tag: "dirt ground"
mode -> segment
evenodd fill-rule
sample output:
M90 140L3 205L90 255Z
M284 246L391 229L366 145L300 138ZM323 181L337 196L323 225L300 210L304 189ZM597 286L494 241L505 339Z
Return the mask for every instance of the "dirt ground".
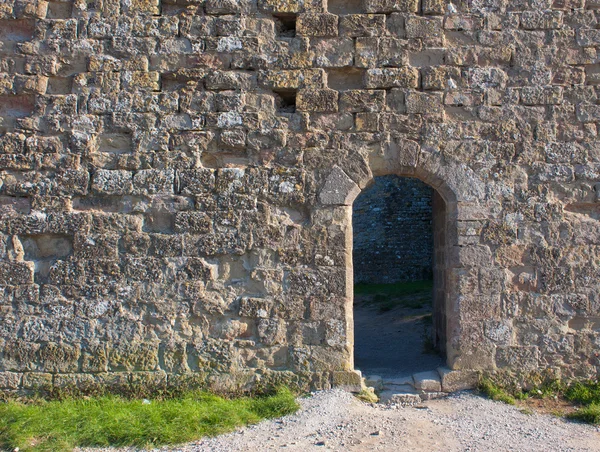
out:
M401 296L385 294L356 294L354 305L355 363L355 368L361 370L365 376L373 375L398 378L408 377L418 372L431 371L444 364L443 359L430 348L431 326L431 292L426 290L418 293Z

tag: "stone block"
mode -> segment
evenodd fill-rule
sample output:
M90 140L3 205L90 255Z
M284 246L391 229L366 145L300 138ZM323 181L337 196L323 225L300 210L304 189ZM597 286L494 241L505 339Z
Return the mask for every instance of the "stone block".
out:
M29 18L42 19L46 18L47 13L48 9L48 2L43 0L17 0L14 2L13 13L16 19Z
M360 193L360 189L354 181L348 177L342 169L337 166L335 166L329 175L320 193L319 198L322 204L327 205L350 205L356 196Z
M30 284L34 282L34 270L35 266L34 262L0 262L0 285L13 285Z
M600 45L600 30L596 29L578 29L577 32L577 41L579 45L586 46L595 46Z
M212 220L205 212L177 212L175 215L175 221L174 225L175 231L179 233L186 232L198 234L206 234L212 232Z
M563 22L563 11L524 11L521 16L521 24L522 28L530 30L539 29L556 29L560 28Z
M480 17L472 15L450 15L445 18L444 23L444 28L447 30L470 31L479 30L483 29L483 19Z
M290 13L313 12L325 12L325 1L323 0L258 0L258 6L261 10L272 13Z
M37 389L48 388L52 387L53 381L53 375L49 373L33 372L25 372L23 375L22 385L24 389Z
M379 114L375 113L362 113L358 112L355 117L355 126L357 131L371 132L375 132L379 130Z
M450 8L445 0L422 0L422 11L423 15L443 15L447 12L452 12Z
M334 37L338 35L338 16L333 14L325 13L305 13L299 15L296 26L296 34L300 36L323 37Z
M149 170L141 170L134 173L132 182L133 184L133 193L139 195L152 195L159 194L164 195L169 194L173 194L174 190L174 170L157 170L151 169Z
M585 123L590 122L600 121L600 106L594 105L587 105L583 104L577 106L576 110L577 118L580 121Z
M557 105L563 102L563 87L525 87L520 90L520 101L525 105Z
M342 16L340 23L340 36L357 37L382 36L385 32L385 24L386 16L383 14L355 14Z
M479 375L476 371L460 370L454 370L444 367L442 367L437 369L441 380L442 390L447 393L476 388L479 381Z
M379 48L380 38L372 37L360 38L356 38L355 51L355 66L363 68L376 67L378 62Z
M267 71L259 77L261 84L270 89L288 89L311 88L325 88L325 71L322 69L303 69L301 70L287 70L283 71L271 70Z
M403 88L416 88L418 85L418 69L406 67L407 68L386 68L368 69L366 73L365 80L366 88L383 88L383 89L396 87Z
M133 175L131 171L115 170L105 170L101 169L94 173L92 179L92 191L97 194L114 195L123 195L131 193L133 189Z
M338 37L340 38L334 38L314 40L311 43L311 50L314 54L314 65L325 68L336 67L346 67L352 65L354 56L354 42L352 38Z
M413 13L418 12L419 2L418 0L365 0L365 6L368 13L390 13L394 12Z
M209 73L205 80L205 85L208 90L232 90L249 89L256 85L255 75L249 73L236 71L214 71Z
M412 114L421 114L434 115L443 113L443 93L428 93L412 92L412 91L406 94L406 105L407 113Z
M74 345L51 342L47 342L41 346L38 352L38 358L40 362L40 370L47 372L57 373L58 372L77 372L79 369L79 358L81 353L78 345Z
M47 90L48 84L48 77L42 76L18 75L14 77L12 85L12 92L17 95L26 94L45 94Z
M430 392L440 392L442 388L439 374L435 371L430 371L424 372L417 373L413 375L413 382L415 389L419 391Z
M498 347L496 355L496 363L498 368L517 369L524 372L538 369L539 367L540 352L538 346L504 346L502 347Z
M19 389L20 385L21 387L22 374L13 372L0 372L0 389L3 390Z
M160 14L160 0L129 0L127 1L122 1L123 9L128 12L132 14L139 13L158 15Z
M362 376L359 372L355 371L336 371L332 373L332 385L351 392L358 393L363 389L364 385Z
M207 14L214 15L221 15L232 14L249 13L251 6L251 2L247 0L206 0L204 4L204 8Z
M160 91L160 74L157 72L128 71L127 71L122 73L121 81L124 88L129 88L133 90L152 91Z
M375 112L383 110L385 106L385 90L348 90L341 92L339 102L340 109L343 111L352 112Z
M337 91L328 89L303 89L298 91L298 94L296 102L296 108L298 111L317 112L334 112L338 111L338 97L339 95Z
M401 67L408 66L409 62L408 57L409 53L407 41L402 39L386 37L379 38L379 48L377 56L377 66L384 67Z
M406 20L405 24L406 34L407 38L419 38L424 40L430 46L444 46L443 18L439 17L427 17L409 16Z

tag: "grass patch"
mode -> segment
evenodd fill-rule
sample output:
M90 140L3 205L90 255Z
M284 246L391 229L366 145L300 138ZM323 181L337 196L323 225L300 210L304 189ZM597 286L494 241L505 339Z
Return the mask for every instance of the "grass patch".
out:
M278 417L295 412L298 407L293 393L287 389L281 389L268 396L227 399L202 391L192 391L178 398L146 400L133 400L111 395L81 399L15 401L0 403L0 449L13 450L18 447L23 451L64 451L79 447L131 446L140 448L179 444L231 431L240 426L256 423L264 419Z
M364 295L368 295L383 294L399 296L402 295L409 295L421 293L430 293L433 287L433 281L429 280L423 280L421 281L415 281L390 284L356 284L354 287L355 294Z
M565 397L571 401L583 405L589 405L593 404L600 405L600 382L589 381L587 382L576 382L570 385L565 391Z
M504 389L499 386L490 380L486 378L482 378L479 385L479 390L485 395L491 399L496 401L500 401L508 404L513 405L516 403L516 399Z
M576 382L570 385L566 390L564 394L566 399L581 406L577 411L567 414L567 418L593 424L600 424L600 381L589 381L587 382Z
M592 424L600 424L600 404L594 403L583 407L574 412L566 414L567 419L575 420Z
M522 389L516 386L508 387L498 383L489 378L483 377L480 381L479 387L480 391L491 399L501 401L513 405L519 400L526 402L524 410L528 410L532 407L538 408L548 405L561 408L561 410L556 410L552 413L570 419L595 424L600 424L600 381L574 382L566 383L557 379L544 381L528 389ZM570 412L564 413L565 409Z
M433 284L432 280L425 280L423 281L417 281L389 284L358 284L354 286L354 294L364 300L365 303L372 305L377 306L380 312L387 312L397 307L403 307L413 309L420 309L431 305Z

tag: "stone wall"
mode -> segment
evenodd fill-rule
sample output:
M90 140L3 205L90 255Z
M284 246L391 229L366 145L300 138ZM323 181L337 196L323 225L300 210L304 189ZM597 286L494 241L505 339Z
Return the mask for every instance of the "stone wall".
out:
M402 178L395 176L383 176L375 179L374 184L363 191L354 202L352 224L354 237L353 244L354 283L373 283L384 284L429 279L433 277L432 188L415 178Z
M434 0L60 0L3 0L0 11L0 387L29 388L44 383L173 381L193 375L223 389L250 386L258 382L293 381L312 387L357 383L352 361L351 204L375 176L389 174L416 177L435 188L445 201L444 300L446 353L453 369L551 369L566 376L595 377L600 369L600 271L600 143L597 136L600 32L597 0L461 0L451 3Z

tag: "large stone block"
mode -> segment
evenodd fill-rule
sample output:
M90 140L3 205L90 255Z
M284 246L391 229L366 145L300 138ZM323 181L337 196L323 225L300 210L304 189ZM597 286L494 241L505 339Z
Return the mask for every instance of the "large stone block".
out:
M340 23L340 36L356 37L377 36L385 35L385 24L386 16L383 14L359 14L355 15L348 15L342 16Z
M418 11L419 4L418 0L366 0L365 4L367 12L372 13L389 13L393 12L414 13Z
M299 111L322 112L336 112L338 109L338 92L330 89L303 89L298 92L296 107Z
M368 69L365 78L366 88L390 88L394 87L409 88L416 88L418 84L418 71L413 68L385 68L381 69Z
M324 37L334 37L338 35L338 16L336 15L325 13L307 13L299 15L296 27L296 33L301 36Z

